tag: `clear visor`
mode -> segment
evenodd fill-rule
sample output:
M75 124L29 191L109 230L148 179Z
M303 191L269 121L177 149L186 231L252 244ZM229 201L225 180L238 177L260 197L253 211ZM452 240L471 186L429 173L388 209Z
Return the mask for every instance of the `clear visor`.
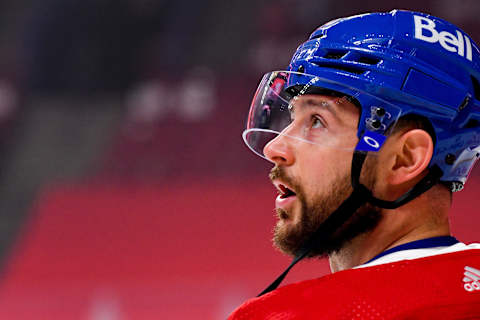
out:
M378 151L385 140L385 132L393 126L400 115L400 109L371 95L354 88L348 87L330 80L311 75L285 71L276 71L265 74L254 96L248 116L246 129L243 133L243 138L248 147L258 155L268 160L266 153L271 146L276 143L281 143L283 147L293 143L307 144L316 148L324 148L349 153L354 150L371 151ZM357 98L361 96L364 107L371 110L362 116L362 108ZM363 132L359 140L357 135L358 131Z

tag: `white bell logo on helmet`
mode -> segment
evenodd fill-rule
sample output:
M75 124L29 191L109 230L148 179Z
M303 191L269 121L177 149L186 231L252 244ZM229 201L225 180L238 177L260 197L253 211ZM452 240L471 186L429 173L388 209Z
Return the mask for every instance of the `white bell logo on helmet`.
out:
M456 29L456 36L450 32L444 31L438 32L436 29L436 25L434 21L428 18L416 15L414 15L415 31L415 38L428 42L433 43L439 42L444 49L450 52L457 52L459 56L465 57L470 61L472 61L472 46L469 38L460 31ZM425 30L427 34L423 34Z

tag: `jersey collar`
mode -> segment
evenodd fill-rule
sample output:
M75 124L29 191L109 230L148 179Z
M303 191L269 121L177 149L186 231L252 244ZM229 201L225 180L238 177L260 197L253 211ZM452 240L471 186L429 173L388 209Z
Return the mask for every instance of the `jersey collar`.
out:
M437 237L433 237L414 241L399 245L389 249L379 254L371 259L364 264L367 264L376 260L379 258L392 253L406 250L417 249L422 249L440 247L444 247L453 245L460 242L454 237L452 236L441 236Z

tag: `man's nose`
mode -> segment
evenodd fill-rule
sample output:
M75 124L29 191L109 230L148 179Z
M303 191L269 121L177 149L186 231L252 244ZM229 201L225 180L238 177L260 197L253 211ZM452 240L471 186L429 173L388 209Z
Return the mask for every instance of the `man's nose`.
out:
M294 156L291 143L292 138L279 134L273 139L267 143L263 150L265 157L270 161L278 165L288 166L294 163Z

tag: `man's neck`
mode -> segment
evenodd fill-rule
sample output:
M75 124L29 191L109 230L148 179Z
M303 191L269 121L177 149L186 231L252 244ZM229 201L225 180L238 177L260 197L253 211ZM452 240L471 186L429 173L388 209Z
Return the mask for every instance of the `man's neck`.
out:
M384 251L402 244L432 237L450 235L450 229L446 218L440 221L430 221L431 214L427 213L422 214L419 210L411 211L411 205L404 208L393 210L385 210L383 218L379 224L373 231L360 235L342 247L342 249L330 255L329 259L331 271L334 272L352 268L368 261Z

